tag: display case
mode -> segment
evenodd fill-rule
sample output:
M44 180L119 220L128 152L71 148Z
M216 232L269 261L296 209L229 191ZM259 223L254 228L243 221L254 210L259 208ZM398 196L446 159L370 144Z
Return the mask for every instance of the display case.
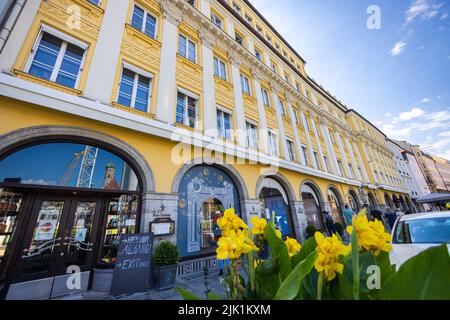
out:
M8 246L10 243L17 226L17 220L20 213L23 202L23 195L21 194L9 191L6 189L0 189L0 264L2 263L6 253Z

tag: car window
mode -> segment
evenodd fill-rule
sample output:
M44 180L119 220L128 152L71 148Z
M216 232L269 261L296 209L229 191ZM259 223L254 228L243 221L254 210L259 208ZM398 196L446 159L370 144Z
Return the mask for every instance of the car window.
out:
M437 217L439 218L419 219L399 222L396 229L394 243L417 244L433 244L450 243L450 217Z

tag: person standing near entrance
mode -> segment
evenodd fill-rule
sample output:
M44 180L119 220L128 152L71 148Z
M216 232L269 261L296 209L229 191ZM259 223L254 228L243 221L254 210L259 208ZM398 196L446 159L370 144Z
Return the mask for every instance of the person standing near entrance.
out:
M405 214L398 206L396 209L396 214L397 218L399 218L405 215Z
M385 216L386 218L389 226L390 228L390 230L392 230L397 219L397 215L388 207Z
M325 222L327 230L328 230L329 236L331 236L336 233L336 231L334 225L334 221L331 215L328 211L323 211L324 216L325 218Z
M350 208L348 204L345 204L343 213L345 221L348 227L352 225L352 220L354 215L354 211Z

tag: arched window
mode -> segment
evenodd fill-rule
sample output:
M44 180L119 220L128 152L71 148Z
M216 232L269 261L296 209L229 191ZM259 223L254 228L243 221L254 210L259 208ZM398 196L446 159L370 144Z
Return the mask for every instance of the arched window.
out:
M0 183L16 183L28 185L54 186L70 188L79 188L135 191L139 189L138 179L132 168L120 157L101 148L84 144L61 142L54 142L29 146L10 155L0 161Z

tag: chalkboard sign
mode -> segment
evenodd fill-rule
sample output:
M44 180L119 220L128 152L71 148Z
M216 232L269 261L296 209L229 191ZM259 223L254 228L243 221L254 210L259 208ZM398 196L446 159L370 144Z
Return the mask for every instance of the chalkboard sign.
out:
M149 291L149 287L151 272L151 258L153 243L153 235L148 233L143 234L127 234L121 235L120 239L111 288L111 295L117 295L129 293L144 292Z

